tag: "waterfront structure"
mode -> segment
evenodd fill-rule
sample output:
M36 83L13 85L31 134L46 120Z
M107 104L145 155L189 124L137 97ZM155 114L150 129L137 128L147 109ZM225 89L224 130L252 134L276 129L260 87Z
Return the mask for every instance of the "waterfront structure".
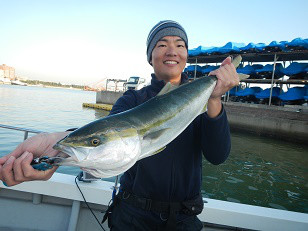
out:
M5 65L7 64L3 64L1 65L0 66L0 79L1 77L4 78L9 78L11 80L15 80L16 76L15 78L15 68Z

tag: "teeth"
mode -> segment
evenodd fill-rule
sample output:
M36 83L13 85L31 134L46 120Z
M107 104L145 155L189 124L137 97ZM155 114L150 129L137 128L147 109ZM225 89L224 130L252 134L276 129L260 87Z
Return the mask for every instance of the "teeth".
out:
M170 64L177 64L177 62L175 61L166 61L163 63Z

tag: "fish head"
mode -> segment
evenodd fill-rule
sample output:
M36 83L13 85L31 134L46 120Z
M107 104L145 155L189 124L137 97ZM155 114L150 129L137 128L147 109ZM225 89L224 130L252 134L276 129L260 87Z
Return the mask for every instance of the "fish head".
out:
M140 154L141 150L140 145L141 147L139 136L135 128L125 126L125 124L117 122L118 123L113 123L111 119L107 118L105 119L97 120L78 129L72 132L67 136L55 144L54 148L69 155L77 162L84 162L78 166L88 167L90 165L95 168L94 162L100 166L114 166L117 162L120 165L135 159Z

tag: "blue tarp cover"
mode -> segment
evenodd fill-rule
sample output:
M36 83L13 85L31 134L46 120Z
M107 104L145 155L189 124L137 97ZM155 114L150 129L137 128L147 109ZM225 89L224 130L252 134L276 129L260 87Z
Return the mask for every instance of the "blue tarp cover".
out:
M237 88L238 87L233 87L229 92L230 97L231 96L235 96Z
M222 47L218 48L218 51L216 51L223 54L227 53L231 53L233 52L238 53L240 52L240 48L245 47L245 45L246 44L242 43L229 42Z
M191 66L187 66L184 71L190 72L194 72L195 70L196 65L189 65ZM198 65L197 66L197 72L202 72L202 67Z
M306 90L304 87L295 87L291 88L286 92L279 95L279 98L284 101L298 100L303 99L304 99L304 97Z
M272 72L273 70L273 68L274 64L268 64L264 66L262 67L264 68L258 69L257 68L256 73L268 72ZM282 77L284 75L283 68L282 64L280 63L276 63L275 72L276 75Z
M259 64L256 64L252 65L246 65L245 67L239 68L237 70L238 73L249 74L247 75L255 74L257 69L262 69L263 67L263 65Z
M296 38L291 41L292 42L284 41L273 41L267 45L264 43L252 43L252 42L247 45L243 43L229 42L224 45L225 46L219 47L210 47L198 46L197 48L191 49L188 52L189 56L209 55L215 53L225 54L226 53L232 53L255 52L261 52L265 50L269 50L273 48L278 48L282 50L282 51L286 51L291 50L295 48L306 49L308 49L308 39Z
M249 44L241 48L240 49L241 52L249 51L258 52L263 51L266 46L266 44L264 43L256 43L258 44L253 43L249 43Z
M240 90L234 94L237 96L249 96L254 95L259 92L262 91L262 88L258 87L254 87L248 88L248 87L242 90Z
M197 48L191 49L188 51L188 55L191 56L195 56L207 54L209 50L210 50L216 47L212 47L214 46L210 47L198 46Z
M272 89L268 88L260 92L255 94L256 98L261 99L265 99L270 97L270 90ZM272 97L279 97L280 92L280 88L278 87L273 87L272 93Z
M277 48L283 51L284 51L288 50L286 48L286 43L287 45L288 41L279 41L281 42L276 41L272 41L271 43L266 46L266 48Z
M307 49L308 49L308 39L296 38L294 39L290 42L285 45L288 47L301 47Z
M207 74L214 70L215 70L221 66L206 66L204 67L203 67L201 72L204 74Z
M306 70L308 67L308 63L302 63L294 62L292 63L288 66L288 67L283 70L283 73L286 75L293 75L298 74L303 72L307 72L307 70Z

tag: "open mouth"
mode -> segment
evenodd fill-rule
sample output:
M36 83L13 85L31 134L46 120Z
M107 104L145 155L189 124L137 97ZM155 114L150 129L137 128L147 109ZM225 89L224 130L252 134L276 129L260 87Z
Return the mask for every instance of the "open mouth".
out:
M168 60L163 62L165 63L163 64L169 64L174 65L179 63L176 61L172 61Z

